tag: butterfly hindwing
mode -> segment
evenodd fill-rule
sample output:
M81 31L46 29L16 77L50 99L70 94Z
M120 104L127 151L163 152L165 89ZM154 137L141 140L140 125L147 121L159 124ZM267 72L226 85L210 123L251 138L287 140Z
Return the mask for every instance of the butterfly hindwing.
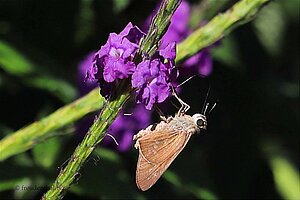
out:
M175 131L171 129L159 129L154 131L150 134L143 137L138 140L139 144L139 155L136 174L136 181L139 188L144 191L148 189L156 182L186 145L191 135L181 131Z

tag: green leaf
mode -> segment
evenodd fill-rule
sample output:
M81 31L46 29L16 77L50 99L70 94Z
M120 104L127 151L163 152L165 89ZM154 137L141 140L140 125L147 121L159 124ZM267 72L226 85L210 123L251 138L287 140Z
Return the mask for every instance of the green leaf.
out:
M69 102L74 99L77 95L77 92L75 88L68 83L62 80L53 78L51 77L43 76L39 76L41 77L34 77L26 79L25 81L27 84L37 88L49 91L49 92L57 97L61 100L65 102Z
M283 198L288 200L291 199L299 199L300 197L300 179L298 171L288 160L283 157L279 156L274 156L270 161L271 166L275 181L276 186Z
M2 41L0 41L0 68L12 74L19 76L25 75L29 74L34 71L34 67L32 63L25 57L12 47L6 43Z
M81 0L80 3L78 15L76 21L76 26L75 39L76 43L80 44L89 38L94 30L95 24L95 10L94 12L93 6L94 0Z
M61 149L61 143L58 137L53 137L37 145L33 148L33 152L34 160L41 166L45 168L49 168L53 166L54 162L56 159Z
M32 182L29 178L25 178L21 180L17 183L16 184L14 188L14 198L17 199L22 199L27 192L29 192L24 188L31 185L32 183Z
M299 172L290 161L283 156L283 152L285 152L285 150L283 149L278 141L268 139L270 140L263 141L262 144L262 151L266 157L268 161L274 177L275 186L283 198L288 200L293 199L299 199L300 195L300 179Z
M25 153L21 153L21 154L16 155L13 159L15 165L16 165L23 167L33 167L34 164L33 161L29 155L30 154Z
M283 35L285 28L285 22L284 15L280 6L279 2L273 2L273 3L269 5L267 9L263 9L257 18L254 22L254 26L256 29L256 33L258 38L262 44L271 55L276 55L280 52L282 44L283 39Z
M116 13L120 12L126 8L130 2L129 0L114 0L114 10Z
M28 178L15 178L17 179L4 180L0 180L0 192L13 189L16 190L18 190L20 185L22 185L20 184L28 181Z
M198 187L199 186L194 185L190 185L187 187L187 191L188 190L192 193L198 198L201 199L214 200L218 199L217 196L207 189Z
M215 59L224 64L230 67L235 67L241 64L238 48L236 42L232 36L229 36L221 40L221 45L217 47L212 49L212 54Z
M99 147L94 150L94 154L101 157L101 159L103 159L111 162L118 163L120 162L120 156L118 154L111 150L105 148Z
M279 92L285 96L291 98L299 98L299 83L287 82L283 82L279 87Z
M36 66L29 60L19 52L12 47L8 44L0 40L0 68L1 68L8 73L12 74L21 78L21 80L25 82L25 84L41 89L49 91L52 94L57 97L61 100L66 103L74 100L77 95L76 89L71 85L65 81L45 75L41 74L41 70L37 70L37 66ZM39 73L39 75L33 74L35 73Z
M164 178L169 182L173 184L177 187L181 187L182 184L181 183L180 179L176 174L169 170L168 170L163 174L163 178Z
M168 170L163 174L163 178L167 180L167 181L171 183L179 189L183 189L188 192L193 194L196 197L200 199L208 199L213 200L218 199L214 194L207 189L201 188L193 184L183 184L178 175L170 170Z

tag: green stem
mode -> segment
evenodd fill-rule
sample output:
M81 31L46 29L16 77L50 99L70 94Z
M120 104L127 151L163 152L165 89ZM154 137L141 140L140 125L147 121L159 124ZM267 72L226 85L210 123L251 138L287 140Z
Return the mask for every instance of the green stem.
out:
M141 46L140 51L144 53L144 55L148 55L150 57L155 53L159 46L159 42L166 32L171 22L170 21L173 14L180 4L181 0L166 0L164 1L163 1L156 16L152 19L148 33L142 42Z
M104 100L99 94L99 89L94 89L90 93L74 102L63 107L59 109L50 115L39 121L33 123L4 138L0 142L0 162L11 156L25 151L31 148L36 144L42 141L51 135L51 131L53 131L64 126L81 118L88 113L100 109L103 105Z
M43 199L60 199L63 197L63 193L67 190L75 179L78 174L78 172L94 149L99 142L104 138L106 130L113 121L117 115L124 104L129 100L130 96L130 92L125 92L127 93L122 94L118 99L108 102L103 109L98 118L92 126L79 146L78 145L75 151L71 157L69 161L67 166L61 171L56 180L49 190L43 197Z
M250 21L266 3L270 2L270 0L242 0L237 3L230 9L226 13L220 14L215 17L208 23L204 26L195 31L186 39L177 46L177 62L181 62L190 57L194 55L204 48L209 46L219 40L238 26L239 26Z

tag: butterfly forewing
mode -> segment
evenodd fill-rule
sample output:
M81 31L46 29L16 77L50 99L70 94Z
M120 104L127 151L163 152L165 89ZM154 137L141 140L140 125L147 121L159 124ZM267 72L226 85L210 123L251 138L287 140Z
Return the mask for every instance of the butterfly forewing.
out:
M138 187L142 190L147 190L156 182L186 145L191 135L183 131L175 131L171 129L159 129L161 130L156 130L152 133L143 137L138 140L139 144L139 152L140 150L138 161L136 175L136 180Z
M180 135L180 134L173 131L168 132L158 131L154 132L154 133L139 140L139 146L140 152L146 159L148 161L154 164L156 164L164 161L170 154L174 154L178 148L175 148L174 145L178 146L182 146L184 142L184 135Z

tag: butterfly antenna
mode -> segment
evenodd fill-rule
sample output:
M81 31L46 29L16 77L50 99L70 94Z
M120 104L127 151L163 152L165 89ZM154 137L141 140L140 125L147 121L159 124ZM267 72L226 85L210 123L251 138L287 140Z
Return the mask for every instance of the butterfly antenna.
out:
M205 112L207 109L208 104L207 101L210 91L211 87L211 85L209 85L208 91L207 91L205 99L201 113L205 114Z
M214 103L214 104L210 110L209 109L208 116L216 106L217 103Z
M194 75L190 77L175 87L175 88L179 88L180 87L190 80L196 76L198 75Z
M203 112L203 114L204 116L209 106L209 103L207 103Z

